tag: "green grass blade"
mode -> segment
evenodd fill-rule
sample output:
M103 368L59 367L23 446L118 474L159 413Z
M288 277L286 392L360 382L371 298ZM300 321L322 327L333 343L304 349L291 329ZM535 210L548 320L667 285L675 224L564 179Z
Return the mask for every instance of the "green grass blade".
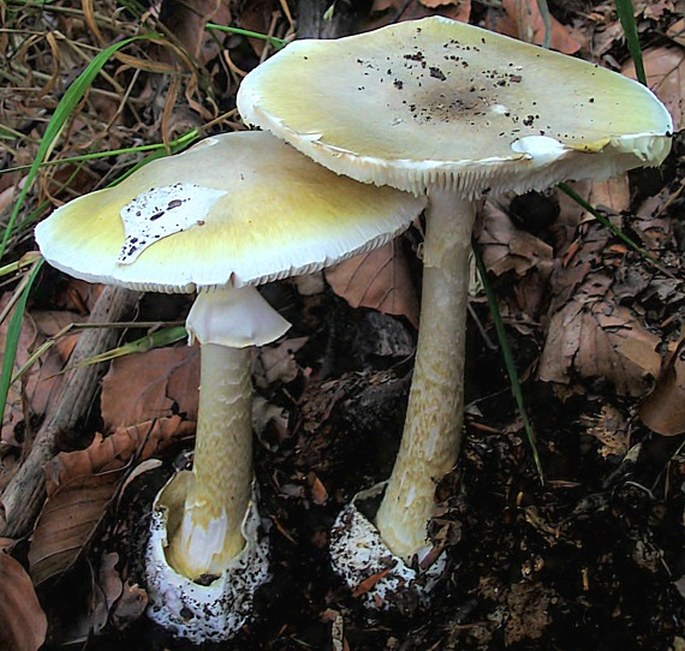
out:
M287 40L236 27L219 25L212 23L207 23L204 28L210 31L220 31L232 34L240 35L267 41L276 49L281 49L286 46L288 42Z
M28 279L23 289L20 297L15 307L9 322L6 337L5 348L3 354L0 377L0 414L2 418L0 422L4 422L4 415L10 386L12 380L14 363L16 356L23 318L28 296L37 275L44 261L42 258L35 261L33 268L29 274Z
M163 155L167 155L167 145L163 143L152 143L152 144L95 152L64 158L43 161L40 165L40 168L68 164L105 158L128 154L151 152ZM173 140L169 144L172 154L180 149L186 147L199 137L199 129L193 129ZM11 167L0 170L0 175L11 172L30 169L32 165L18 165L20 166ZM124 179L118 179L118 182Z
M186 328L181 326L162 329L138 339L83 360L78 366L86 366L114 359L135 353L139 353L178 342L188 336Z
M131 37L114 44L98 53L84 70L67 89L57 106L54 113L49 121L26 179L11 213L0 246L0 260L3 256L9 240L13 232L16 221L22 209L28 193L36 177L41 165L47 156L53 144L73 111L85 94L100 70L114 53L134 41L149 37L149 35Z
M486 269L478 245L474 242L473 248L476 264L486 295L490 312L492 317L509 380L512 393L531 449L534 462L540 480L544 485L544 475L536 441L536 437L533 427L526 410L518 374L506 333L492 288L489 282Z
M617 227L604 215L597 210L570 187L565 183L560 183L558 187L568 196L585 210L592 215L604 226L608 229L655 268L663 274L670 278L678 280L678 277L660 264L657 259L652 256L644 249Z
M643 85L647 86L647 80L644 67L642 55L632 1L633 0L615 0L616 8L619 19L625 35L629 52L634 63L637 78Z
M544 26L544 32L543 47L548 50L551 46L552 30L551 18L547 2L547 0L537 0L537 4Z
M77 106L102 68L114 53L136 40L150 38L154 35L142 35L128 38L112 45L98 53L84 70L67 89L58 104L46 127L35 157L12 210L0 244L0 259L2 259L20 213L23 208L26 198L42 164L71 114ZM35 264L9 322L0 373L0 422L4 421L4 417L9 389L11 382L24 312L30 289L43 262L42 258Z

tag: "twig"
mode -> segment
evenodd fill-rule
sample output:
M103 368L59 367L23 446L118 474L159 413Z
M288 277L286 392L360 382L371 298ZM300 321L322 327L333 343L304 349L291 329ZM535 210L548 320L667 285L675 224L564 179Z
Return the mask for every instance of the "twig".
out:
M4 511L4 516L0 518L0 536L13 538L23 536L29 533L42 507L45 497L45 465L58 451L57 441L62 433L73 428L88 410L96 393L98 381L104 369L103 364L73 367L64 377L59 393L49 409L32 445L30 452L6 487L0 499L0 506ZM89 319L97 324L106 321L118 321L135 307L140 294L124 289L106 286L97 300ZM72 365L84 359L109 349L115 343L118 333L116 329L94 328L84 331L80 336L70 359Z

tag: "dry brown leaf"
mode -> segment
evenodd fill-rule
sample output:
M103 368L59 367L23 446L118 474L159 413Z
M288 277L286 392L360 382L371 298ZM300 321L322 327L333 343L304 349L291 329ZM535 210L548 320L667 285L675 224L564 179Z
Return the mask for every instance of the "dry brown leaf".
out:
M335 293L343 298L353 307L368 307L388 314L405 316L413 326L418 327L419 311L418 300L406 258L399 244L394 240L386 245L375 250L352 258L325 270L326 279Z
M445 8L449 8L453 12L456 8L459 17L455 19L454 15L450 15L451 18L464 22L468 22L470 16L471 4L470 0L418 0L420 4L430 9L437 10Z
M24 420L24 408L21 384L13 383L9 389L4 420L0 432L0 442L9 446L20 446L14 436L16 426ZM15 373L27 360L31 350L36 341L37 333L34 325L28 318L24 316L15 360L14 369ZM0 326L0 350L5 350L7 330L10 319L9 315ZM8 305L11 298L11 292L6 292L0 300L0 311Z
M645 329L627 308L614 305L609 301L573 299L555 314L549 324L545 346L541 357L538 373L541 380L566 385L570 384L574 373L585 379L602 378L612 383L619 395L639 396L647 389L650 379L658 373L660 358L656 350L660 341L658 337Z
M60 339L53 347L32 365L19 382L12 384L8 397L8 405L2 427L0 440L8 445L17 446L14 436L15 427L29 415L41 415L45 413L49 402L61 383L61 373L77 339L75 334ZM83 320L78 315L71 312L60 311L56 312L38 312L25 315L23 322L14 368L16 372L27 362L32 352L68 325ZM8 318L0 327L0 350L4 350ZM6 305L11 293L6 293L0 302L0 309Z
M202 66L219 54L221 47L217 41L205 28L206 22L213 22L222 25L229 25L232 19L228 3L221 0L195 0L191 3L175 0L166 0L165 5L165 23L168 28L177 38L180 43Z
M101 403L102 417L108 429L130 426L180 413L190 420L197 420L199 372L199 347L177 346L157 349L116 359L103 379Z
M477 240L482 248L483 260L488 270L498 276L512 270L517 276L522 276L534 268L540 268L550 274L553 251L551 246L529 232L518 229L511 221L508 215L498 204L488 200L481 213L482 219L482 229Z
M309 485L312 499L313 502L318 505L324 505L328 500L328 492L323 483L314 472L310 472L307 477L307 481Z
M611 178L605 181L595 181L591 183L589 194L587 201L595 208L607 208L616 213L624 211L628 209L630 205L630 187L627 173L619 176Z
M678 48L659 47L647 50L643 55L643 59L648 85L665 105L673 118L675 131L685 124L684 118L685 70L685 50ZM631 61L624 66L622 70L623 74L634 79L636 78L634 65Z
M47 619L39 603L30 578L20 563L6 554L0 553L0 648L4 651L37 651L44 643L47 630Z
M668 36L676 43L681 46L685 47L685 18L681 18L670 25L666 32L667 36Z
M176 438L191 435L195 429L195 422L182 420L178 415L153 421L149 421L135 426L118 428L110 435L105 437L97 433L91 445L84 450L60 453L46 465L48 495L52 495L59 486L78 476L87 476L106 471L114 470L124 467L135 454L142 461L160 452Z
M116 566L119 561L119 554L115 552L112 552L103 554L99 569L98 582L105 599L107 610L109 611L115 603L121 596L123 592L123 584L119 573L116 569Z
M273 5L269 2L265 2L261 0L251 0L242 3L240 12L239 25L242 29L268 35L273 17ZM257 55L261 57L267 43L262 39L250 38L249 42Z
M636 9L641 4L645 5L642 11L645 18L650 18L658 21L667 12L676 13L677 11L673 0L644 0L644 2L634 5Z
M101 474L75 477L59 487L47 500L37 522L29 552L30 572L35 583L39 584L51 577L63 572L73 564L91 539L101 521L123 475L123 471L114 471Z
M653 390L640 405L639 414L645 425L659 434L666 436L676 435L685 432L685 339L681 339L676 348L664 361L663 367Z
M586 426L586 432L597 439L602 444L598 451L603 458L613 455L623 458L628 452L630 445L630 430L622 413L615 407L609 404L604 404L596 417L582 417L583 422Z
M123 629L132 622L143 616L148 603L148 596L146 591L136 584L130 584L127 580L123 585L123 590L122 594L116 603L113 611L111 615L111 621L113 626L119 629Z
M418 19L438 14L461 22L468 23L471 15L471 0L409 0L374 0L370 13L371 18L363 22L363 31L384 26L391 22L411 20Z
M285 340L276 345L263 346L257 352L253 367L254 380L257 385L264 388L277 381L288 383L297 377L299 370L294 354L306 344L308 337L300 337Z
M542 45L545 39L545 26L536 0L503 0L502 7L505 13L490 11L485 25L492 30L531 43ZM551 33L550 48L568 54L574 54L580 49L581 45L577 39L571 35L571 30L550 15Z

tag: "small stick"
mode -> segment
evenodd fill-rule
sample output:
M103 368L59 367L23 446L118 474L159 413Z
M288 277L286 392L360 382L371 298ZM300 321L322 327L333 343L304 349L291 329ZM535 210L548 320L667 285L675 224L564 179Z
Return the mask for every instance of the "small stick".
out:
M30 532L45 500L45 465L58 451L57 442L60 434L74 427L87 412L96 393L98 382L105 368L102 364L78 366L79 361L108 350L115 344L119 332L113 328L91 328L81 333L70 359L71 369L65 375L56 398L49 407L29 453L6 487L0 499L0 510L4 510L4 514L0 514L0 536L12 538L24 536ZM105 285L90 314L90 320L95 323L118 321L135 307L139 299L140 293Z

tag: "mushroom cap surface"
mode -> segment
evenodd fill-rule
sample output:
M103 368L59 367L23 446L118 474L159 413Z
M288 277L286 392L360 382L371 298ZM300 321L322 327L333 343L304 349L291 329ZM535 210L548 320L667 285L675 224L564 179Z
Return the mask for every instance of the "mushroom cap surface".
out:
M246 122L268 129L329 169L356 179L420 193L438 185L472 198L485 190L518 192L546 187L566 178L606 177L633 167L659 164L668 153L673 125L668 111L648 89L634 81L593 64L442 17L430 17L335 40L297 40L252 71L241 83L237 105Z
M151 162L114 187L90 193L65 204L37 226L35 233L41 252L50 264L69 274L88 281L108 283L148 291L181 292L222 287L252 285L314 271L380 245L405 229L423 208L424 201L390 188L373 188L330 172L268 133L244 132L209 137L183 153Z

